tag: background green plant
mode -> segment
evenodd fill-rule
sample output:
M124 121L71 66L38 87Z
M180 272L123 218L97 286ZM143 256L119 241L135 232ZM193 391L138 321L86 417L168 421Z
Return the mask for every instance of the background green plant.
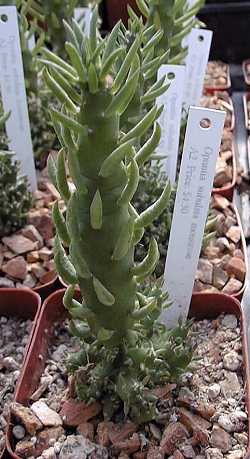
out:
M13 159L14 155L12 152L0 151L0 237L10 235L22 227L26 223L28 211L30 210L32 202L32 195L29 189L27 177L20 175L20 166L19 162ZM4 124L9 115L0 115L0 127Z
M160 55L165 53L168 48L170 51L168 62L170 64L181 64L187 53L187 49L185 45L183 47L183 39L187 37L193 27L199 24L195 16L204 4L204 0L198 0L191 8L187 0L182 1L176 0L137 0L137 4L141 12L146 18L148 26L154 25L157 30L162 30L163 34L158 46L158 54Z

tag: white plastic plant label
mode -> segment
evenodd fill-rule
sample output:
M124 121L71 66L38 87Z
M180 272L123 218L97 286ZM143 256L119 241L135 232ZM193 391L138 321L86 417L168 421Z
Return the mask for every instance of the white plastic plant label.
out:
M158 80L166 75L166 83L169 81L170 85L166 92L157 99L157 106L165 106L159 120L162 132L161 140L156 152L158 154L164 156L163 163L163 169L172 184L174 184L176 179L177 158L178 156L179 144L180 128L182 111L183 97L183 90L185 79L185 66L177 65L164 65L159 69L158 76Z
M31 136L26 94L23 66L20 42L16 6L4 6L0 8L0 86L4 112L12 112L6 123L6 130L9 140L9 147L16 155L21 164L21 169L22 173L28 176L32 191L36 189L36 177Z
M170 328L176 326L179 318L186 320L188 314L192 293L202 242L209 206L215 171L216 161L218 156L225 119L225 112L204 108L190 107L178 185L165 267L163 291L168 292L172 305L164 311L161 320Z
M186 80L184 92L184 106L187 111L191 105L199 105L201 99L205 74L209 57L213 32L209 30L193 28L188 38L188 54L186 58Z
M86 35L89 36L90 32L90 24L92 16L92 11L90 7L78 7L74 9L74 16L75 20L79 22L83 27L84 25L84 30Z
M29 50L32 52L36 45L35 39L35 35L34 34L30 35L29 31L27 32L26 33L26 37Z

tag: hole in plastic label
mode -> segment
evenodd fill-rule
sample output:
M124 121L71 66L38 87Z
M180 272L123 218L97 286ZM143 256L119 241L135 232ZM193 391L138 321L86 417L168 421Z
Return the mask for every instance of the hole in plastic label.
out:
M8 20L8 16L6 14L2 14L0 17L1 21L3 22L7 22Z
M204 36L203 35L200 35L199 34L198 39L200 42L204 41Z
M203 129L210 129L212 124L210 119L208 118L203 118L200 122L200 127Z
M169 80L173 80L175 77L175 73L173 72L168 72L167 77Z

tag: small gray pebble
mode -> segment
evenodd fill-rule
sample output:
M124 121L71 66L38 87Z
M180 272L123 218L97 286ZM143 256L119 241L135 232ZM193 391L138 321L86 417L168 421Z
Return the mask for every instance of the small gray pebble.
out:
M24 427L20 425L17 425L13 427L13 436L18 440L22 440L25 436L25 429Z

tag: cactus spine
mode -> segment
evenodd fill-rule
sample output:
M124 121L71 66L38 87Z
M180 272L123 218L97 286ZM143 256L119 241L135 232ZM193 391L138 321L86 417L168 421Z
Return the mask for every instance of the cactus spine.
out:
M53 109L51 114L62 148L56 163L50 158L49 167L51 178L65 201L67 208L65 220L56 204L53 214L57 230L55 249L55 259L58 272L70 286L65 294L64 303L72 316L71 331L82 339L83 351L71 359L70 368L76 372L78 396L86 400L103 397L108 393L124 402L125 412L130 409L133 416L145 420L145 413L152 415L149 409L153 402L143 395L145 387L145 378L152 375L151 384L170 377L173 369L171 362L164 359L164 354L170 351L174 354L178 347L178 372L190 362L190 351L177 344L174 336L169 336L163 327L155 323L166 301L162 293L143 295L139 292L139 283L152 273L158 260L157 242L152 238L146 258L137 266L134 261L135 244L142 238L144 230L164 209L170 197L170 187L168 183L159 198L139 216L131 203L139 178L138 167L154 153L155 141L140 147L137 141L153 127L160 112L154 105L132 129L125 133L121 130L120 119L135 94L140 73L140 51L143 46L143 33L139 34L129 49L119 44L120 24L116 26L108 38L102 41L97 32L97 9L92 16L90 38L85 38L76 22L67 26L71 39L66 45L71 64L46 51L47 67L44 72L45 81L61 104L61 111ZM83 302L77 302L73 297L75 284L80 286ZM87 377L83 378L81 368L89 362L94 364ZM71 193L67 181L67 166L76 189ZM69 87L62 84L66 74ZM61 66L60 78L54 70ZM68 257L62 243L68 245ZM147 154L141 152L144 147Z

